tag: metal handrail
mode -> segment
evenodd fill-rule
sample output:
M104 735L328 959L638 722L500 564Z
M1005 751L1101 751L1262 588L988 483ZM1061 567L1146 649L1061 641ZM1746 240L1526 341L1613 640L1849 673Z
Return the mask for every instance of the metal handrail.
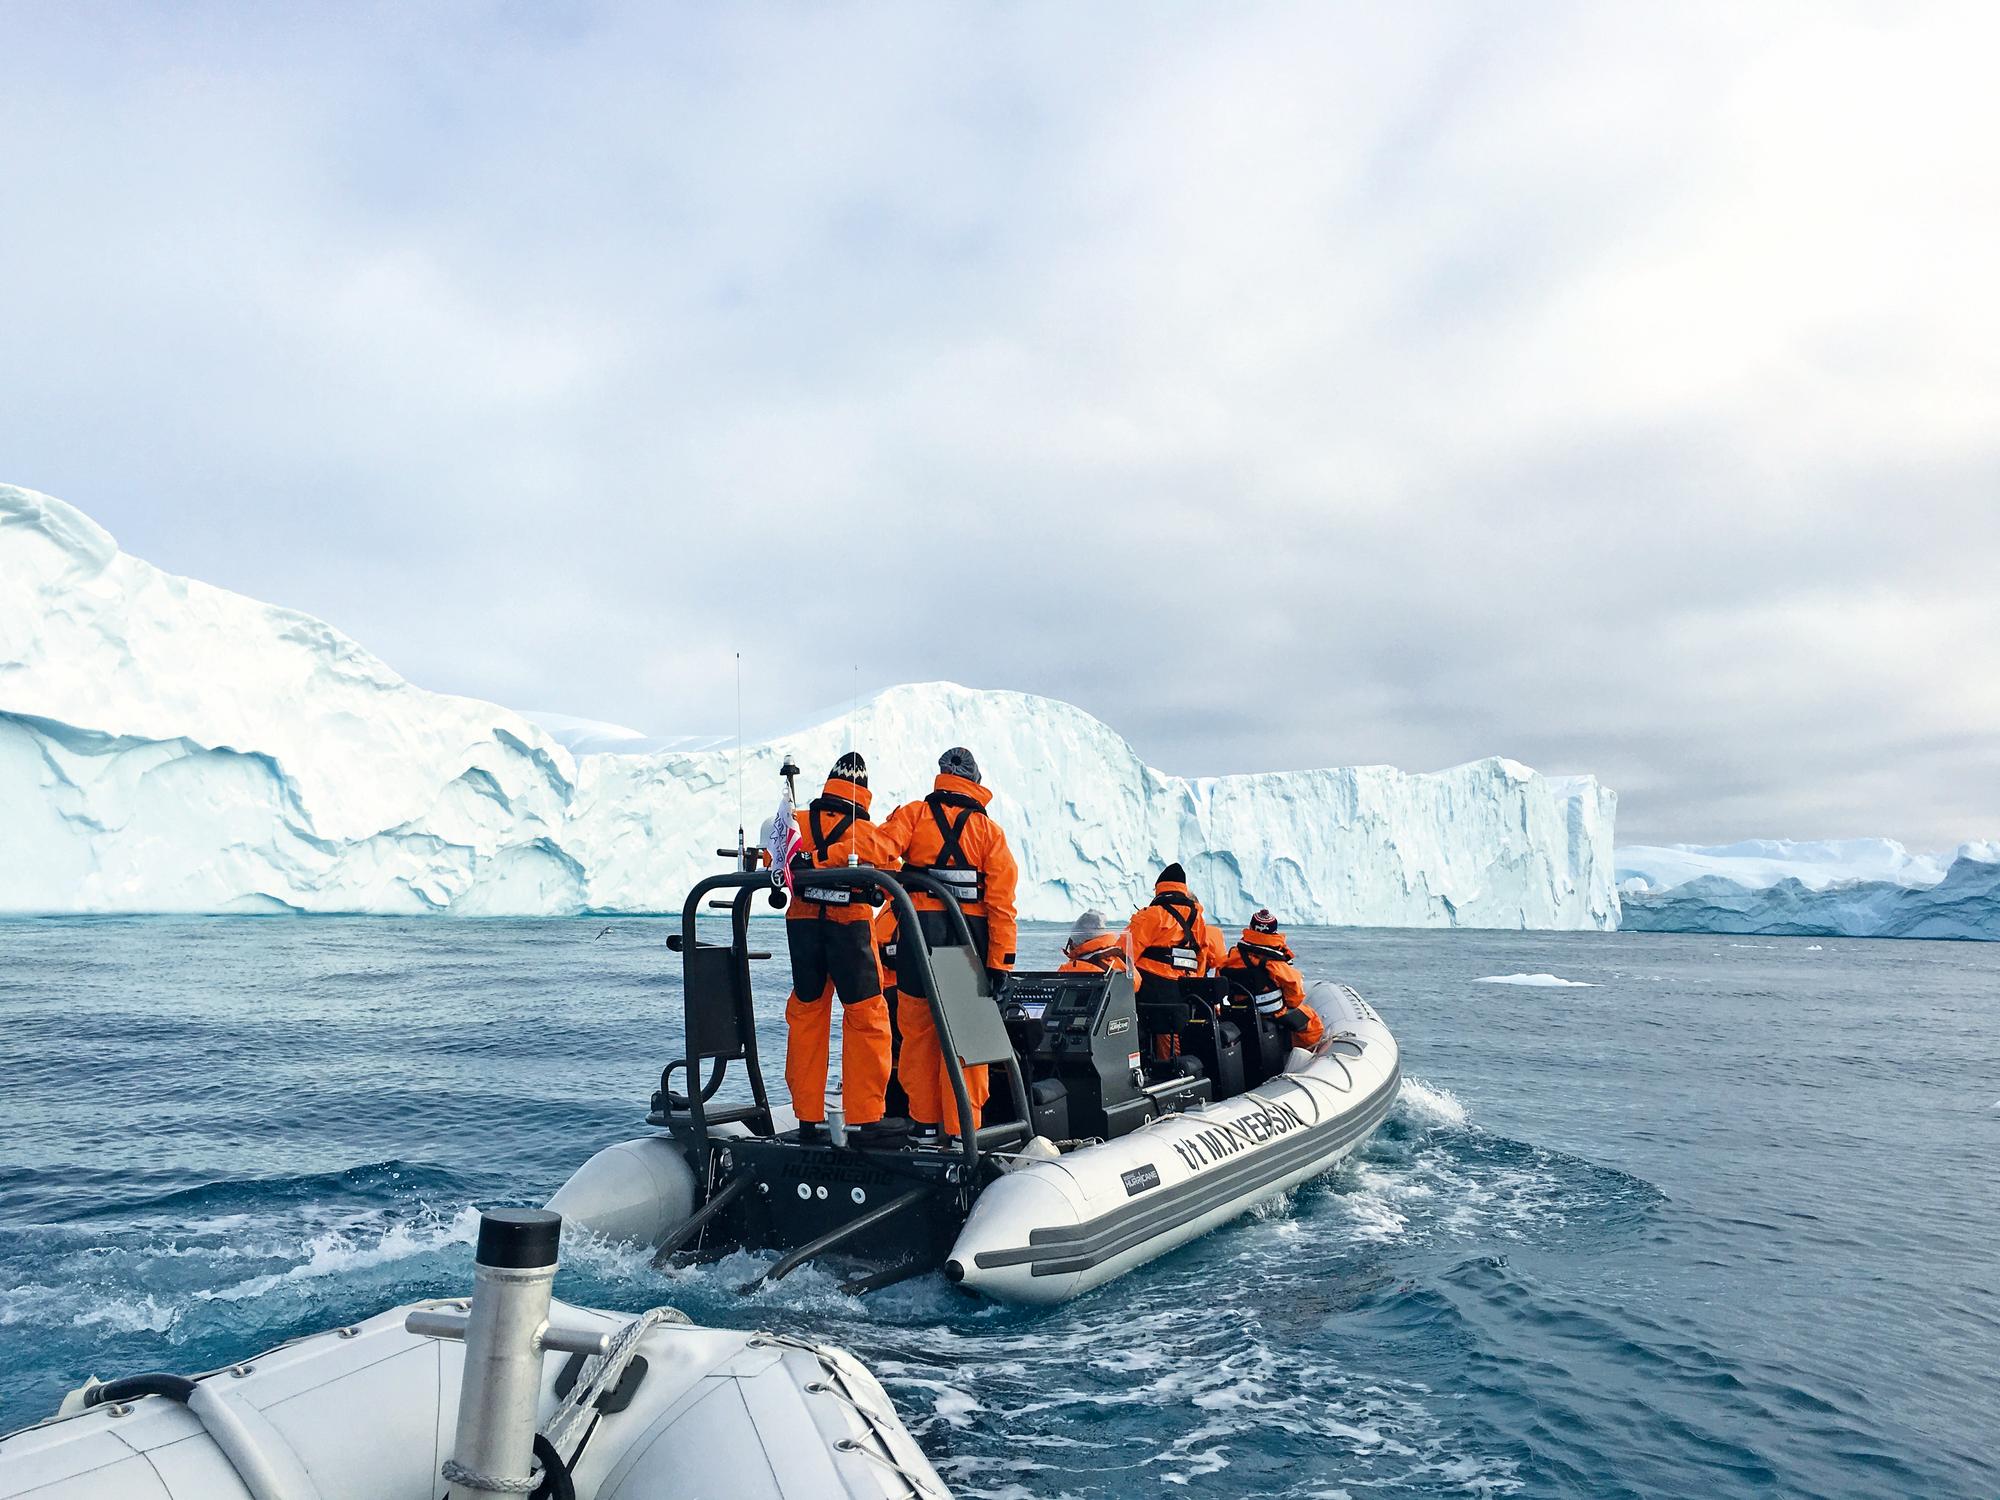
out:
M950 1034L949 1020L940 1001L918 912L907 891L912 885L938 901L961 946L974 950L971 928L954 894L942 881L914 871L886 872L867 865L815 867L810 874L814 884L880 889L895 907L900 928L920 940L905 946L913 957L934 1024L961 1125L962 1149L968 1171L976 1171L980 1155L976 1132L969 1127L973 1114L962 1063ZM684 902L680 937L683 956L697 947L696 923L701 901L709 892L733 886L740 890L732 906L732 946L742 966L743 992L747 995L748 906L756 891L774 887L771 873L732 871L706 877L692 889ZM759 1107L769 1110L758 1062L754 1015L747 1017L746 1061ZM1021 1122L1032 1127L1032 1117L1018 1057L1006 1069L1011 1094ZM694 1098L690 1112L700 1138L706 1145L707 1129L702 1099ZM689 1077L697 1076L692 1023L685 1025ZM899 971L910 959L899 951ZM684 993L684 1023L690 999Z
M748 967L748 909L758 890L772 888L772 878L767 872L731 871L704 878L691 889L683 904L679 946L685 970L686 956L700 946L697 929L702 900L711 891L734 887L738 891L731 905L731 949L736 961L736 997L739 1029L745 1040L745 1067L751 1082L754 1104L770 1119L770 1105L760 1066ZM708 1088L694 1089L695 1080L700 1077L691 1008L693 1001L684 984L683 1006L686 1071L690 1086L689 1109L698 1138L705 1149L709 1141L705 1106L727 1065L718 1057L716 1075Z

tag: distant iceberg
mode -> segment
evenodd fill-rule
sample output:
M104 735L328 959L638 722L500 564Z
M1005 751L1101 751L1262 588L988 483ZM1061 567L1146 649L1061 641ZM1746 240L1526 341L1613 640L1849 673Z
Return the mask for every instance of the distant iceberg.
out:
M120 551L108 533L70 506L28 490L0 487L0 911L522 913L674 911L693 881L721 867L713 851L735 843L737 758L712 740L656 741L626 727L563 714L530 714L417 688L323 621L163 572ZM850 714L742 751L750 836L775 802L781 757L796 755L811 790L849 739L867 752L882 805L928 790L938 751L957 742L975 747L1022 866L1022 914L1059 921L1092 904L1118 915L1146 899L1158 868L1177 859L1218 918L1237 923L1263 905L1291 923L1611 929L1618 916L1611 847L1615 796L1590 777L1551 778L1499 757L1425 775L1371 767L1187 779L1148 768L1123 738L1081 710L1049 699L935 683L891 688Z
M1792 878L1811 891L1864 880L1914 887L1934 885L1943 879L1955 855L1913 853L1897 842L1883 837L1824 841L1750 840L1724 845L1620 846L1616 852L1616 873L1622 890L1644 893L1666 891L1712 875L1746 888L1764 888ZM1964 852L1975 854L1979 846L1968 846Z
M1857 839L1826 842L1760 840L1722 846L1635 846L1618 849L1616 863L1623 910L1622 927L1639 931L1692 931L1742 935L1880 937L2000 940L2000 842L1963 843L1953 854L1912 853L1891 839Z
M1518 973L1504 976L1489 976L1473 981L1478 983L1527 987L1564 988L1595 987L1589 982L1570 980L1547 973L1532 974Z

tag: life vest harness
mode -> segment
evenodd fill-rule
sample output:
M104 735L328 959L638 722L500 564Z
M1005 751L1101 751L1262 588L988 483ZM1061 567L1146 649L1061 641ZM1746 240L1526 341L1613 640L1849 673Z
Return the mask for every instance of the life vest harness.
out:
M846 798L823 796L809 802L806 821L808 839L814 851L809 859L803 852L793 857L794 871L827 867L832 848L859 822L871 821L867 809ZM794 882L798 898L822 906L844 906L867 898L863 892L843 886L798 885ZM830 829L824 821L829 813L835 818Z
M1268 1016L1279 1014L1285 1007L1282 994L1275 980L1269 975L1268 966L1278 955L1264 953L1251 945L1238 943L1237 952L1244 962L1240 976L1231 974L1250 998L1260 1014Z
M973 798L950 792L934 792L924 799L940 836L940 851L929 864L905 866L909 870L935 878L949 889L962 908L982 904L985 894L984 873L974 865L962 846L962 839L974 816L986 816L984 807ZM958 812L955 818L946 812L948 806Z
M1119 944L1114 941L1097 947L1070 951L1067 956L1074 962L1086 964L1102 972L1110 972L1120 951Z
M1192 897L1181 893L1168 891L1157 894L1151 904L1167 911L1181 927L1181 941L1177 944L1152 944L1141 951L1140 958L1164 965L1179 973L1192 975L1198 972L1200 965L1200 944L1194 929L1194 919L1199 907Z

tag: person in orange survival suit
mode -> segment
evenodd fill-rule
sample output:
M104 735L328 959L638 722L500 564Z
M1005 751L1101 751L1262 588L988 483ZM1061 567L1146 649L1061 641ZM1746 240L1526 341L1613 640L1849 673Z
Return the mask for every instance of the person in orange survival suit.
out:
M1134 958L1134 980L1142 992L1148 977L1171 980L1202 978L1212 972L1224 959L1228 949L1219 932L1208 922L1198 900L1189 892L1183 867L1177 862L1165 866L1156 880L1152 902L1135 913L1127 925L1126 940ZM1162 1034L1156 1038L1155 1057L1174 1057L1179 1051L1179 1036Z
M796 814L803 840L793 859L792 894L786 927L794 987L786 1008L788 1039L785 1072L802 1144L827 1143L825 1096L833 996L842 1002L842 1101L846 1120L864 1140L883 1131L884 1100L891 1063L891 1032L871 928L870 892L833 884L814 885L811 870L846 867L852 854L863 864L894 866L895 858L869 813L871 799L864 757L851 751L836 760L821 794Z
M1018 869L1002 828L987 814L992 792L983 785L975 758L966 747L955 747L942 754L932 793L896 809L882 826L891 849L909 868L934 877L953 891L984 960L997 999L1016 960ZM958 1110L925 995L913 992L911 972L902 970L898 1016L903 1038L898 1076L909 1098L912 1144L927 1145L936 1142L940 1131L956 1137L960 1129ZM950 940L940 901L913 888L910 896L933 946ZM988 1097L987 1066L965 1067L967 1095L975 1113L969 1128L978 1129L977 1113Z
M1064 961L1058 972L1070 973L1081 972L1125 972L1129 965L1122 934L1112 932L1107 928L1103 913L1092 908L1081 914L1073 926L1064 948Z
M1306 1001L1305 983L1272 913L1261 908L1243 931L1240 940L1220 966L1219 972L1251 997L1259 1014L1275 1018L1290 1033L1293 1046L1311 1050L1324 1036L1326 1027Z
M1212 972L1228 954L1224 939L1207 920L1198 900L1189 892L1183 867L1178 862L1167 865L1156 880L1152 902L1132 915L1126 934L1135 957L1136 982L1142 987L1148 975L1169 979L1200 978Z

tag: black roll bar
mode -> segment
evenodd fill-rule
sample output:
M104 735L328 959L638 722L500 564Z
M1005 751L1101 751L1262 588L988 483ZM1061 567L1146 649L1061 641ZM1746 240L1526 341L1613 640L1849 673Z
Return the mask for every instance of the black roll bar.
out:
M965 1163L969 1172L977 1169L979 1158L978 1132L969 1127L973 1114L961 1059L951 1036L949 1019L940 1000L919 915L907 891L912 886L937 899L960 945L974 952L982 972L984 955L975 951L970 927L954 894L941 880L915 871L886 872L868 865L818 867L809 871L812 884L881 890L895 907L900 930L919 939L898 953L899 970L914 957L958 1110ZM685 955L697 949L696 923L702 900L709 892L734 886L739 891L732 905L732 943L741 979L740 995L746 1008L749 991L747 926L749 906L757 891L774 889L773 876L766 871L731 871L710 876L697 883L684 901L678 948ZM753 1015L746 1015L746 1061L758 1107L768 1114L769 1108L757 1055ZM1021 1127L1032 1131L1033 1121L1018 1056L1005 1069ZM707 1140L705 1094L713 1089L690 1094L690 1112L703 1143ZM688 1084L692 1090L698 1067L692 1018L685 1016Z
M738 1032L744 1039L744 1059L756 1110L770 1121L770 1105L758 1054L749 967L748 921L750 907L759 889L771 890L771 878L767 872L733 871L704 878L690 892L683 904L681 931L669 939L669 946L682 953L685 973L686 956L701 947L697 934L697 921L703 898L711 891L732 887L737 890L730 907L735 1000ZM684 989L684 1054L690 1116L704 1148L708 1140L707 1101L714 1095L726 1068L726 1059L717 1056L706 1084L698 1087L701 1057L696 1044L697 1030L692 1017L692 996Z

